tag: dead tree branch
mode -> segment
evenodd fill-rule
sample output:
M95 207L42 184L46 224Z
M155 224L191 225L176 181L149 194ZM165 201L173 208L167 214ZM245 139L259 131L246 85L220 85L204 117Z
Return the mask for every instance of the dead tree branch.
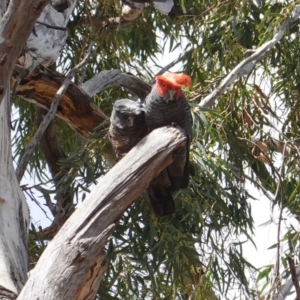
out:
M24 1L10 0L6 13L0 20L0 65L1 69L0 76L0 104L7 90L10 76L11 77L15 63L20 54L22 49L28 38L37 19L45 7L51 0L32 0ZM24 19L24 12L26 12L26 16ZM18 20L22 20L21 22L16 21Z
M36 147L40 142L43 135L46 129L55 116L59 102L62 96L67 89L75 72L86 64L89 58L93 52L92 49L93 45L91 45L88 50L88 52L84 59L81 62L68 72L62 85L57 92L52 102L49 110L47 114L44 118L36 132L33 138L29 143L26 148L26 150L16 170L16 175L19 182L20 182L25 172L28 163Z
M99 93L108 88L115 87L123 87L131 91L137 95L140 99L145 99L151 90L151 86L146 83L142 80L130 74L123 73L117 69L112 70L106 70L101 72L96 75L91 79L85 82L81 87L89 96L93 96L98 93Z
M66 91L62 96L55 115L65 121L72 129L85 138L87 138L92 131L108 117L101 111L101 110L83 90L77 87L78 86L71 82ZM64 81L64 76L56 72L53 72L48 69L40 68L24 79L16 86L15 93L18 96L30 102L36 103L40 107L49 110L53 99L58 89L60 88Z
M295 266L294 259L290 257L287 257L288 261L290 270L292 279L295 289L297 297L295 298L298 300L300 300L300 290L299 281L297 275Z
M66 222L43 253L25 286L18 298L19 300L28 299L38 299L42 300L57 299L94 299L96 292L105 270L106 259L104 247L108 239L125 210L129 207L148 186L150 181L173 161L175 152L185 147L186 138L181 130L171 127L164 127L155 130L138 143L129 153L106 174L81 205ZM60 286L54 290L53 286Z
M119 70L114 70L102 71L91 79L85 82L80 88L71 82L69 86L64 94L63 94L55 115L63 120L75 131L86 139L93 130L108 118L93 101L90 97L108 88L115 87L123 87L136 94L139 98L143 99L147 96L151 89L149 85L142 80L130 74L123 73ZM64 81L64 76L58 73L53 72L47 69L40 68L24 79L19 82L15 89L15 94L28 101L33 102L42 108L49 110L53 99L57 91ZM12 83L16 81L13 78Z

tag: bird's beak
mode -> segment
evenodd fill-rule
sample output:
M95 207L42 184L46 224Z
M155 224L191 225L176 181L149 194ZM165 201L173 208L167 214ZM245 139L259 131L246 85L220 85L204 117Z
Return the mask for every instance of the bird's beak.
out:
M129 116L128 119L128 127L132 127L134 124L134 118L136 117L132 116Z
M170 101L171 99L172 101L176 92L176 90L171 89L169 90L168 91Z

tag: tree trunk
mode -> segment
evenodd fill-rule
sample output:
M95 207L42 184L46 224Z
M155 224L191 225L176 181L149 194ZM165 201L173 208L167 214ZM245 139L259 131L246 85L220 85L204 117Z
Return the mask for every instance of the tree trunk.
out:
M27 268L28 262L27 245L29 218L28 209L24 195L21 190L15 174L12 162L10 131L10 101L9 92L7 92L0 106L0 196L0 284L0 299L14 299L20 291L25 283L27 278Z
M116 165L104 176L83 203L66 222L45 250L38 262L24 288L18 298L24 300L32 299L47 300L65 299L80 300L94 299L99 285L106 269L106 259L104 247L108 239L125 210L129 207L148 186L150 181L174 160L174 154L185 146L186 138L181 130L171 127L163 127L153 131L141 141Z
M28 253L27 248L29 217L28 209L25 198L17 181L12 162L10 130L10 86L9 81L11 76L17 59L32 30L34 23L46 5L51 0L25 0L27 1L14 0L8 1L4 0L0 0L0 65L1 69L0 76L0 238L0 299L15 299L25 283L27 278Z

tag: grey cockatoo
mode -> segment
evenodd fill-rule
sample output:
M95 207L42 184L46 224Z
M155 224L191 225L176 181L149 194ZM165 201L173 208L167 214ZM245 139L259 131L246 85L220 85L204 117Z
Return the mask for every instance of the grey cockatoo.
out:
M110 120L111 122L109 130L109 136L115 152L117 157L122 157L128 152L146 135L147 131L145 121L145 114L143 110L142 104L129 99L120 99L115 102L113 108Z
M189 75L183 74L167 73L167 74L156 76L156 82L145 101L146 123L149 132L150 131L159 127L176 124L183 129L187 137L187 147L178 152L174 161L167 169L172 191L188 187L189 181L189 174L193 175L194 171L193 168L189 162L189 152L192 136L192 128L193 122L190 107L185 97L181 88L183 86L189 86L193 83Z
M181 89L182 85L190 86L192 82L188 75L182 74L167 73L156 77L156 83L147 97L145 101L145 107L140 103L127 99L119 100L115 103L111 118L111 124L109 132L117 156L121 156L127 153L138 141L144 137L146 133L163 126L173 125L180 126L183 130L187 137L187 145L177 152L173 163L165 169L155 178L150 183L147 192L154 210L159 216L165 216L174 213L175 209L175 204L173 199L172 192L187 187L189 183L189 174L193 174L194 171L189 162L189 152L192 136L192 119L190 107ZM142 113L145 109L145 115Z
M109 130L109 136L117 157L121 158L123 156L128 152L147 134L144 109L142 103L137 102L127 99L120 99L115 102L113 108L110 120L111 122ZM171 191L171 185L167 171L165 169L155 178L150 183L147 192L155 213L161 216L172 214L175 209L175 207Z

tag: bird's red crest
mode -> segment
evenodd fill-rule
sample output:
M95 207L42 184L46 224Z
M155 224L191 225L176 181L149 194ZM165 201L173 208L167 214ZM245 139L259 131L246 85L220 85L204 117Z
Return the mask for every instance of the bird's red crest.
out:
M181 86L191 86L192 82L191 78L190 76L185 74L169 73L164 73L166 74L155 76L156 82L156 86L158 93L164 96L167 92L169 90L176 90L176 97L180 97L182 94Z
M190 76L186 74L172 73L166 73L162 75L163 77L168 79L173 82L179 84L180 86L184 86L189 87L192 85L192 80Z

